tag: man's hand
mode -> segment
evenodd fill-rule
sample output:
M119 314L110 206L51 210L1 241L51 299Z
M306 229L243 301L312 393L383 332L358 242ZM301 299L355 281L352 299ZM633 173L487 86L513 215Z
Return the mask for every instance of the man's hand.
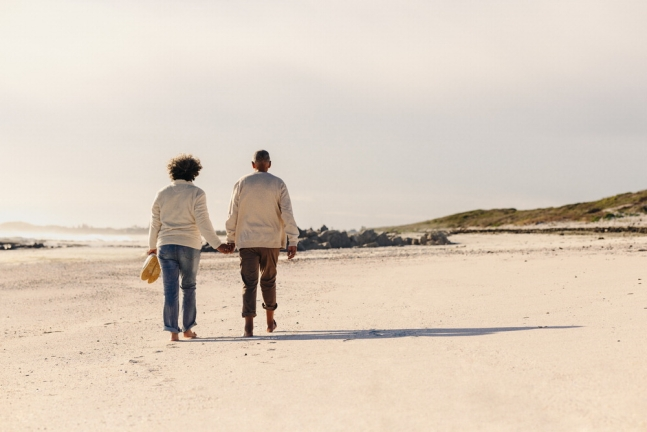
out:
M290 259L294 258L297 252L297 246L289 246L287 250L288 259L290 260Z
M222 244L216 248L218 251L224 254L229 254L233 251L230 247L230 245L222 243L224 244Z
M149 249L147 253L147 256L153 254L157 254L157 249Z
M235 242L230 242L229 241L228 246L230 249L231 253L233 253L234 252L236 247Z

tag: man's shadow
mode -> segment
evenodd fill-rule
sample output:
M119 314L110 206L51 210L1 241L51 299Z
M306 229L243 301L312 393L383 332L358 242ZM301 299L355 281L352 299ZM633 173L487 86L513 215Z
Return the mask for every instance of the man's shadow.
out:
M376 339L389 339L409 337L451 337L482 336L510 332L540 330L544 331L553 330L581 328L581 326L538 326L528 327L499 327L477 328L434 328L412 329L394 329L386 330L382 329L360 330L333 330L311 331L276 331L272 333L262 333L253 338L235 337L208 337L189 340L191 342L235 342L255 340L305 341L312 340L343 340L341 341Z

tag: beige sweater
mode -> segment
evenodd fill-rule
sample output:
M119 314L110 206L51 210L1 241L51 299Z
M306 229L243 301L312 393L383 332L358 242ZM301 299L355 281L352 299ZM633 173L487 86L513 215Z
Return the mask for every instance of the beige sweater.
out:
M159 191L153 204L149 235L149 248L154 249L160 246L171 244L185 246L200 250L202 246L201 234L213 248L217 248L222 243L215 231L210 220L207 207L205 192L190 182L183 180L174 180L172 183Z
M255 247L276 248L286 248L286 235L290 246L296 246L298 242L299 231L293 216L291 201L285 183L279 178L269 173L263 172L255 172L241 178L234 186L230 204L229 217L226 224L228 242L235 242L238 249Z

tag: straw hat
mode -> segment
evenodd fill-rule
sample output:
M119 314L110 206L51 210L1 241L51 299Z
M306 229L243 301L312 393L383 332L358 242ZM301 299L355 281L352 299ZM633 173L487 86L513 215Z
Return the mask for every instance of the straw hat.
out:
M149 284L157 280L161 272L161 268L156 254L149 254L142 268L140 276L142 280L147 280Z

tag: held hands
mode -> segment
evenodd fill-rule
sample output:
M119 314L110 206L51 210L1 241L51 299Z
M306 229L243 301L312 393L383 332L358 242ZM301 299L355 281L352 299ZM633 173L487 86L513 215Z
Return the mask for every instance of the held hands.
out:
M235 248L235 244L224 244L224 243L217 247L217 249L218 251L224 254L232 254Z

